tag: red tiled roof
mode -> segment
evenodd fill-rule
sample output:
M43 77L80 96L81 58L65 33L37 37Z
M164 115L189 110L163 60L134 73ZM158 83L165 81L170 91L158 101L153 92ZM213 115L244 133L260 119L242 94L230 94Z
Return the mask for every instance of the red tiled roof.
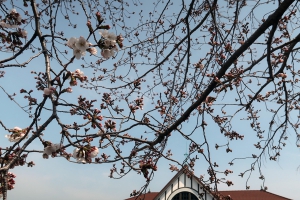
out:
M231 195L229 196L233 199L231 200L292 200L288 198L287 198L262 190L239 190L235 191L220 191L218 192L225 196Z
M132 197L124 200L153 200L158 193L159 192L147 192L149 193L141 194L143 195Z

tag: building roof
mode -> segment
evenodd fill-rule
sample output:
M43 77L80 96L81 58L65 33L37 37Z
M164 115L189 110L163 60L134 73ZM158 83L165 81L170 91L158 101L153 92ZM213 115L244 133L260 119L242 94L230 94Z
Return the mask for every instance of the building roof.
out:
M293 199L286 198L269 192L262 190L235 190L231 191L218 191L225 197L230 196L231 200L291 200ZM133 197L124 200L153 200L158 194L158 192L149 192L139 196Z
M157 197L166 190L166 189L170 184L171 183L179 176L183 173L185 173L192 177L194 177L197 182L204 188L205 188L205 185L201 182L202 181L198 178L189 170L187 165L186 165L182 167L177 173L165 186L160 192L159 191L155 197ZM213 196L213 192L212 194L210 191L207 192Z
M218 191L218 194L213 193L215 192L208 191L211 195L216 197L217 198L222 198L228 200L293 200L288 198L268 192L264 190L229 190L227 191ZM179 176L183 173L185 173L192 177L204 188L205 188L205 186L200 179L195 176L188 168L189 167L185 166L180 170L179 170L175 176L170 180L160 192L150 192L126 199L124 200L153 200L166 190L166 189L170 184L172 182Z
M231 195L230 196L232 200L292 200L288 198L287 198L271 193L264 190L238 190L234 191L234 190L232 191L219 191L222 195L227 196Z
M153 200L158 193L159 192L147 192L149 193L142 194L139 196L137 196L126 199L124 200Z

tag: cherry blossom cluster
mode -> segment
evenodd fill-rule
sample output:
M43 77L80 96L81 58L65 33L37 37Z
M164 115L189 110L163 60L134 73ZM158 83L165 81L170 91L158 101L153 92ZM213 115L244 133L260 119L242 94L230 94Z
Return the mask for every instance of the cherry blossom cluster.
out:
M83 163L89 163L91 162L91 158L95 158L98 154L99 153L99 149L95 146L86 145L86 146L78 148L75 148L73 152L73 157L78 161L76 162Z
M94 55L98 54L97 53L97 49L94 47L90 47L92 44L89 43L84 37L80 36L79 38L72 37L68 40L67 45L69 48L73 49L73 55L74 55L76 59L80 59L83 56L85 56L86 52L87 51Z
M280 77L284 79L287 78L287 74L283 73L280 73L276 76L279 78Z
M165 107L160 100L157 101L158 105L155 106L155 109L160 109L157 111L161 114L159 115L164 115L166 112L166 105Z
M22 139L25 135L27 131L27 129L22 129L18 127L15 127L11 130L9 131L13 133L11 134L5 135L6 139L7 137L9 141L12 142L17 142Z
M23 23L25 23L25 19L24 21L21 16L16 10L17 9L12 9L5 17L5 18L0 21L0 28L5 29L12 29L14 28L18 30L14 31L9 31L1 32L0 35L1 40L3 44L6 43L10 45L6 47L8 48L6 49L10 49L14 51L15 47L15 46L19 46L23 45L23 42L19 39L22 38L26 38L27 36L27 31L18 27Z
M16 178L16 175L10 172L9 171L7 175L8 179L7 181L8 185L8 190L14 189L14 187L15 183L14 178Z
M102 162L106 162L107 160L110 156L104 153L100 155L102 156L100 157L95 158L95 162L99 163ZM111 178L113 177L111 176L110 176Z
M118 48L116 44L118 44L121 49L123 45L122 43L124 39L122 36L122 35L117 36L113 33L110 33L106 30L102 30L99 32L101 36L100 44L101 50L101 54L104 58L108 59L111 57L115 56L115 53L118 52Z
M233 173L233 171L228 169L227 168L224 172L224 173L226 176L231 173Z
M134 112L139 109L142 110L143 110L144 103L143 102L143 97L139 98L138 98L134 100L134 105L130 104L129 107L132 113L136 113Z
M114 132L116 131L116 122L111 120L110 118L109 120L105 121L104 127L108 130L110 130Z
M53 156L54 156L54 155L58 149L59 150L61 147L61 145L59 144L53 144L50 142L45 142L45 146L43 154L43 158L48 159L50 155Z
M144 80L146 79L138 79L134 81L133 84L134 88L135 88L139 90L141 90L141 83L146 81Z
M141 171L146 179L149 181L149 176L148 178L149 173L148 170L151 169L155 171L157 171L157 167L152 160L153 159L150 159L146 160L142 160L139 162L139 166L141 170Z
M170 167L169 169L173 172L174 171L179 171L179 170L175 165L170 164L169 163Z
M14 189L14 187L15 183L14 178L16 178L16 175L10 172L8 172L7 175L7 189L10 190ZM0 185L0 198L4 197L3 196L2 190L3 186ZM0 180L2 183L1 179Z
M114 104L114 100L112 99L110 94L108 93L103 93L102 101L106 104L109 105L113 105ZM105 109L106 108L102 103L101 105L101 109Z
M12 9L8 15L0 22L0 26L3 28L18 28L19 26L20 25L25 22L22 18L20 14L15 10L17 9Z
M73 49L73 55L74 55L76 59L80 59L83 55L84 57L87 51L93 55L97 55L97 49L93 46L98 46L101 50L101 54L103 58L108 59L111 57L115 56L115 53L119 51L118 50L117 44L121 49L123 46L123 41L124 39L122 35L117 36L113 33L107 31L110 29L110 25L101 25L104 20L99 12L97 12L96 15L98 23L96 30L101 28L100 32L101 38L97 43L97 45L94 45L90 43L82 36L78 37L80 38L71 37L68 41L66 45L70 48ZM88 30L89 28L90 34L94 32L91 21L88 21L87 24Z
M92 120L92 116L90 114L86 114L83 118L83 119L87 119L92 121L91 127L95 129L97 126L98 124L101 128L102 126L102 124ZM102 113L100 112L102 111L96 108L95 110L94 108L93 114L93 118L96 120L102 121L103 120L103 116L99 114Z
M206 105L208 106L212 106L213 102L217 99L215 97L207 96L206 100L205 101Z
M71 79L70 81L70 85L72 86L76 86L77 84L76 78L77 79L79 79L81 83L82 82L83 82L87 80L87 76L84 75L84 71L83 73L80 69L76 69L75 72L68 72L67 76ZM72 90L70 87L67 92L72 92Z

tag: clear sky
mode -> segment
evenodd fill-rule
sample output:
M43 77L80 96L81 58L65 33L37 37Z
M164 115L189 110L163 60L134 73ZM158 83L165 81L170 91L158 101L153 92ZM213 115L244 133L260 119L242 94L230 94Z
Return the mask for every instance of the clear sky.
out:
M55 158L43 159L41 154L30 154L27 160L33 160L36 164L33 168L17 167L11 171L17 175L15 189L8 192L9 199L38 200L61 200L66 199L79 200L86 199L121 200L127 198L134 189L138 190L145 183L145 179L142 175L135 172L131 172L121 179L110 179L109 174L110 164L99 165L95 164L79 164L72 162L68 162L63 158ZM263 156L261 168L266 179L265 184L270 192L296 200L300 200L300 192L298 188L300 184L300 150L296 147L294 134L291 129L288 133L287 147L281 153L281 157L276 161L270 161L268 156ZM224 184L220 185L219 190L243 190L248 176L242 178L237 175L250 167L251 159L235 160L233 167L226 164L230 158L249 156L253 153L253 141L255 141L255 133L251 132L248 122L241 120L233 121L235 130L245 135L245 140L231 143L235 145L234 153L226 153L224 148L217 151L213 149L214 143L225 144L228 140L220 134L219 128L210 126L207 131L208 140L211 141L212 154L215 161L222 164L223 170L225 165L236 173L228 175L228 179L234 182L233 186L228 187ZM30 75L30 71L43 71L43 59L36 59L25 69L11 68L6 69L5 78L0 78L0 86L4 87L9 94L17 93L15 99L25 105L22 101L23 97L19 92L20 88L29 89L35 89L35 82L34 75ZM10 129L16 126L25 127L30 123L28 115L24 112L0 90L0 118ZM162 159L158 163L158 170L155 174L147 190L158 192L176 173L169 170L169 164L175 164ZM173 135L169 140L168 148L172 149L173 157L182 163L189 144L177 135ZM151 3L147 2L134 8L127 8L131 12L137 8L136 15L128 21L133 24L139 24L139 17L148 17L148 13L154 9ZM66 38L77 37L87 34L85 29L71 29L62 21L57 21L58 29L64 30ZM55 123L46 128L44 138L55 143L59 141L59 128ZM262 182L259 178L258 170L255 170L249 180L250 189L257 190L261 188ZM207 164L201 157L197 162L194 175L209 177L206 173ZM5 147L11 145L4 136L8 133L0 126L0 146ZM83 92L76 89L80 87L74 87L72 96L66 98L70 101L76 102L76 98ZM263 109L260 114L263 127L268 127L268 116ZM79 16L73 19L80 26L85 27L86 19ZM121 50L116 58L104 63L103 67L109 68L122 54ZM42 145L38 142L33 142L28 149L43 150ZM100 98L94 91L86 90L84 95L94 98ZM182 131L190 132L192 128L188 125L193 122L186 121L182 127ZM81 61L75 61L69 68L70 72L80 67ZM35 90L33 94L41 101L44 92ZM83 69L88 78L93 76L93 69ZM17 62L22 62L32 55L28 53L21 56ZM201 143L201 130L192 138ZM145 100L145 110L149 110L152 106L150 100ZM68 115L63 115L62 120L67 123L73 123ZM258 11L257 18L262 17L261 13L265 13L265 6ZM139 73L147 70L149 66L143 65ZM132 44L125 39L124 44L128 48ZM109 13L105 13L106 21L109 25ZM42 121L50 114L46 112L42 116ZM115 31L119 34L123 31L117 27ZM103 85L110 85L110 81L104 81ZM2 52L0 60L7 55ZM231 99L227 97L220 101L228 101ZM171 12L176 12L180 7L176 7ZM87 62L93 59L86 55ZM120 69L119 74L127 71L124 69ZM53 64L54 70L60 67ZM231 113L230 108L226 112ZM136 131L144 131L142 128ZM138 13L143 10L142 15ZM50 62L56 63L54 59ZM246 116L239 116L238 119ZM29 31L29 36L33 33ZM134 78L134 75L128 77ZM195 54L199 52L195 50Z

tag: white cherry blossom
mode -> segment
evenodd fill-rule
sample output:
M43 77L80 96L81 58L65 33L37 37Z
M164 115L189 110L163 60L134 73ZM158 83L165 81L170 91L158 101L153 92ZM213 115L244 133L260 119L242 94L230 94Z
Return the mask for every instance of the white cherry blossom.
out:
M21 15L17 12L15 8L11 9L10 13L13 14L17 14L18 18L17 16L17 21L20 22L22 21L22 19Z
M92 158L93 158L97 156L99 152L99 149L97 147L93 147L93 151L90 151L92 152L88 155Z
M68 41L66 45L70 48L74 49L75 47L76 49L75 44L77 42L77 38L73 37L71 37Z
M100 34L104 39L104 46L108 48L108 47L116 45L117 36L113 33L110 33L106 30L102 30L99 32Z
M19 127L14 127L13 130L14 132L18 132L23 130Z
M55 152L60 148L60 144L52 144L49 146L45 147L43 154L45 154L49 156L49 155L53 155L51 154Z
M75 148L77 149L74 149L73 153L73 157L78 160L77 161L77 162L82 163L86 163L85 156L85 151L78 149L80 148Z
M102 37L108 40L116 40L117 38L117 37L114 33L110 33L106 30L100 30L99 32Z
M82 57L80 56L85 56L85 51L81 51L80 49L75 48L74 50L73 48L73 53L77 60L78 58L78 60Z
M102 49L101 54L104 58L109 59L113 54L113 52L109 49Z
M105 46L108 47L116 45L116 41L114 40L105 40L104 43Z
M14 14L12 13L17 13L16 9L14 8L10 10L10 13Z
M107 38L109 33L107 30L101 30L99 31L100 35L104 38Z
M13 25L3 22L5 21L1 21L0 24L1 27L4 28L18 28L19 26L15 24L11 24Z
M76 69L74 73L74 75L79 76L77 77L81 77L84 76L84 72L79 69Z
M104 58L108 59L113 56L114 56L116 51L118 51L118 49L115 45L115 47L111 49L102 49L101 54Z
M97 49L95 47L91 47L89 50L89 51L92 55L96 55L97 53Z
M113 51L113 57L116 51L117 53L118 51L118 47L116 45L110 50Z
M25 133L22 129L18 127L14 127L13 131L12 132L14 133L6 135L5 134L6 139L7 137L9 141L12 142L17 142L22 139L25 135Z
M99 151L99 149L95 146L91 146L93 147L86 147L84 148L88 148L87 152L85 152L87 151L79 148L74 149L73 153L73 157L77 160L77 162L81 163L85 163L87 162L86 159L90 160L92 158L96 157L98 155Z
M108 34L106 39L113 41L116 41L117 39L117 37L114 33L110 33Z
M89 44L84 37L80 36L80 38L76 41L75 46L75 47L83 52L87 51L86 50L89 46Z

